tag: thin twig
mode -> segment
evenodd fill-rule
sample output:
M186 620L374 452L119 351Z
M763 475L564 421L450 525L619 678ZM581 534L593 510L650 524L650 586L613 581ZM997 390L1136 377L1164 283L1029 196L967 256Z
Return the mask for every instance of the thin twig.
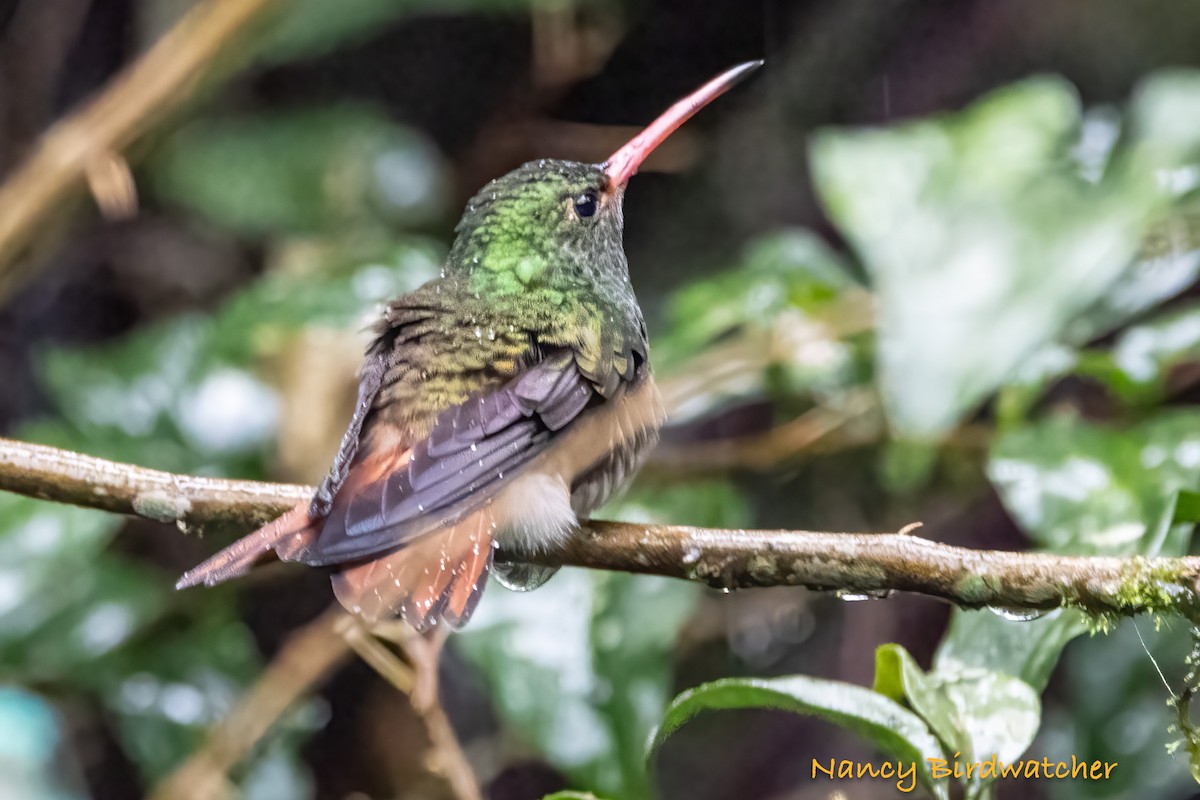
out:
M156 787L151 796L156 800L210 800L237 795L226 778L290 708L334 672L353 652L393 686L409 697L414 710L424 725L432 750L431 769L445 780L459 800L480 800L482 795L469 762L440 703L438 695L438 669L444 629L427 641L404 623L383 623L374 631L340 608L333 608L292 635L270 665L225 718L211 730L205 744ZM398 644L408 663L397 658L377 637L383 637Z
M536 555L538 563L646 573L699 581L721 588L791 585L871 596L902 590L942 598L966 608L995 607L1044 611L1068 604L1098 613L1129 614L1166 610L1193 611L1200 586L1200 557L1150 559L1064 556L1048 553L986 551L947 546L910 535L815 532L784 530L732 530L596 521L583 523L583 532L561 548ZM48 447L0 439L0 489L65 503L139 515L185 526L232 520L250 524L286 510L313 492L311 487L179 476Z
M391 663L385 663L384 671L372 661L372 666L397 687L408 694L413 707L424 724L431 748L431 766L448 784L458 800L481 800L482 793L470 764L456 736L439 698L439 666L441 654L448 632L445 628L439 629L424 637L404 623L383 623L375 627L375 635L393 641L400 649L408 663L403 664L384 648ZM394 680L388 675L400 672L405 666L411 669L408 686Z
M863 425L864 431L846 430L878 410L872 399L864 395L851 395L842 408L815 407L787 422L756 435L675 443L665 441L651 454L649 467L673 474L690 474L733 469L764 470L776 467L803 454L832 449L830 439L840 432L837 443L844 447L873 443L879 440L881 424Z
M9 293L23 276L18 268L39 233L48 228L47 220L67 205L66 201L83 187L90 172L94 174L98 164L123 156L127 148L171 113L191 99L215 70L234 67L232 55L239 46L249 47L243 36L284 0L210 0L189 12L180 22L91 102L48 130L28 159L0 187L0 295Z

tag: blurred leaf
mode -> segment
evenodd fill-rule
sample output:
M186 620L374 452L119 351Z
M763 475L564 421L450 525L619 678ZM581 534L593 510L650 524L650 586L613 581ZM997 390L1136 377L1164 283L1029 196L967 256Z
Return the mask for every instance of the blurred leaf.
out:
M939 448L931 442L908 440L892 440L884 443L879 469L881 483L888 492L899 494L913 494L931 481L940 453Z
M145 568L110 555L95 557L84 567L61 575L54 588L46 587L46 593L60 592L64 596L51 601L57 609L38 624L37 628L5 647L5 660L13 659L10 665L25 674L36 675L45 680L70 680L86 682L95 676L102 661L132 640L168 611L167 595L171 590L169 583Z
M870 360L862 343L851 338L869 326L869 297L851 278L843 261L812 233L797 229L766 235L748 247L738 268L683 287L672 296L668 313L672 321L667 333L655 339L656 359L675 388L674 421L703 415L732 399L764 395L786 401L834 392L863 380L862 365Z
M271 273L233 299L211 318L184 317L155 324L119 341L95 347L50 350L41 357L41 373L57 408L70 425L31 426L27 438L119 460L178 472L239 474L243 478L263 475L265 449L276 432L277 394L250 369L264 356L277 352L291 335L310 325L352 331L373 321L382 302L422 283L435 274L441 251L420 240L365 240L343 247L328 243L299 246L292 260L305 268Z
M652 792L643 763L643 745L669 700L675 643L700 591L696 584L626 574L565 569L538 591L518 594L491 588L469 626L452 640L486 677L501 715L576 784L615 797L643 798ZM750 508L731 482L711 480L664 487L641 487L603 509L604 517L647 522L687 520L692 525L743 527L749 522Z
M247 800L305 800L316 796L314 782L297 746L288 747L274 746L254 762L249 771L239 783L239 796Z
M589 792L561 791L553 794L544 796L542 800L601 800L597 796Z
M729 678L707 683L681 693L672 701L648 746L648 756L686 722L704 711L731 709L775 709L822 718L857 734L900 762L916 764L919 783L939 798L948 798L947 782L933 780L928 759L943 759L945 754L924 721L889 698L868 689L840 682L801 676L766 679Z
M1064 335L1065 340L1080 344L1107 332L1123 322L1180 293L1200 277L1200 196L1193 193L1163 220L1151 226L1134 261L1100 299L1079 318L1069 323Z
M397 18L410 13L425 4L416 0L341 0L337 3L330 3L325 0L298 0L289 7L260 46L260 57L269 63L316 56L375 33Z
M64 420L28 427L21 436L145 465L186 472L263 476L275 427L275 391L260 380L254 369L306 325L320 325L352 332L370 319L378 304L436 274L441 250L423 242L357 235L347 242L315 241L290 245L277 268L209 318L189 317L161 322L122 340L96 347L52 350L40 359L46 387ZM0 495L0 564L20 564L19 572L0 567L0 673L90 692L104 705L126 753L149 783L163 776L194 751L262 667L256 646L240 621L229 591L177 596L170 588L174 576L157 575L127 556L103 551L120 517ZM296 751L313 722L310 717L298 730L293 722L272 733L270 744L246 767L244 795L270 798L272 787L288 787L283 797L307 797L312 787Z
M0 797L13 800L81 800L89 796L83 785L82 774L61 722L50 704L36 695L17 688L0 686Z
M699 587L687 583L651 577L564 569L538 592L516 594L492 588L469 627L452 641L486 677L498 710L506 720L576 784L621 798L645 798L652 794L642 759L642 746L668 702L675 642L680 628L690 613Z
M353 331L363 329L377 321L382 306L394 297L410 292L437 276L444 254L442 246L417 238L368 237L359 235L350 240L293 242L286 255L287 268L272 272L236 296L216 316L212 344L213 356L234 363L248 363L263 353L276 351L287 337L301 328L324 327Z
M1172 714L1163 703L1170 696L1158 672L1159 665L1173 683L1183 670L1192 640L1179 625L1165 624L1160 632L1140 620L1130 620L1106 636L1080 637L1065 654L1057 682L1068 701L1048 704L1040 751L1053 760L1075 756L1081 761L1103 760L1118 761L1120 766L1102 783L1106 797L1191 797L1197 789L1188 771L1186 757L1173 758L1163 744L1175 734L1163 735ZM1087 781L1065 781L1055 793L1065 800L1077 800L1097 796L1094 789L1088 792Z
M1200 358L1200 308L1193 306L1165 314L1146 323L1128 328L1119 335L1111 351L1094 373L1103 375L1110 387L1128 399L1145 403L1161 399L1171 367Z
M120 523L121 518L101 512L45 502L9 494L0 494L0 674L21 673L35 667L59 671L63 666L52 652L39 655L30 651L40 639L44 644L46 628L87 598L100 578L94 568L101 553ZM65 640L61 645L66 650L74 645Z
M827 209L860 253L878 291L880 306L879 370L886 408L895 427L904 434L926 437L944 432L1011 374L1034 351L1059 337L1070 321L1096 304L1127 272L1151 219L1168 209L1171 193L1150 179L1158 170L1179 167L1200 142L1200 127L1188 139L1177 122L1167 130L1145 121L1159 118L1160 84L1147 86L1131 111L1133 135L1099 180L1088 181L1068 154L1081 122L1074 89L1058 79L1039 78L1001 90L957 114L883 131L829 132L818 138L813 149L814 174ZM1193 82L1170 93L1188 120L1200 105L1200 87Z
M1009 512L1038 546L1060 553L1110 555L1181 555L1186 551L1191 527L1175 521L1176 497L1181 490L1200 490L1200 411L1164 411L1143 423L1125 430L1101 428L1073 418L1053 419L1006 433L994 445L988 472ZM1021 679L1039 691L1045 686L1064 646L1087 628L1080 612L1059 609L1038 620L1012 621L986 611L956 611L935 660L935 672L954 672L976 667L990 669Z
M128 752L133 755L147 781L160 780L204 742L210 727L225 717L248 685L260 673L262 665L254 641L240 620L230 594L206 599L202 610L193 618L158 627L153 634L115 653L109 667L86 680L96 689L118 722L120 736ZM267 741L286 739L291 721L274 730Z
M194 619L181 615L182 596L174 594L167 577L105 549L122 520L119 516L0 493L0 566L0 584L0 679L90 690L114 717L128 752L148 779L161 777L202 741L209 725L219 719L260 667L257 651L226 592L207 593Z
M598 510L594 515L598 518L615 518L631 522L702 525L707 527L738 528L747 526L753 517L752 510L745 495L730 480L710 479L695 479L683 484L671 484L663 486L635 486L628 494Z
M440 156L419 133L390 121L382 114L363 106L343 106L287 111L240 118L196 120L164 141L149 164L153 186L160 195L234 232L251 235L338 230L346 226L401 221L410 223L426 221L440 212L447 198L447 187Z
M1080 360L1080 354L1073 348L1057 343L1051 343L1033 352L1023 361L1000 389L996 403L997 427L1009 428L1024 422L1037 402L1050 385L1076 368Z
M1099 427L1071 417L1057 418L1009 432L996 441L987 470L1008 510L1037 545L1060 553L1174 555L1183 553L1185 540L1171 534L1175 497L1180 489L1200 489L1200 411L1171 410L1124 430Z
M1115 397L1129 404L1145 407L1161 401L1168 390L1167 382L1174 367L1200 360L1200 308L1189 306L1154 318L1145 323L1129 327L1118 335L1110 350L1090 349L1075 351L1064 345L1054 344L1036 351L1001 390L997 406L997 416L1003 425L1010 426L1022 422L1051 383L1071 374L1095 379L1112 391Z
M66 424L31 425L25 435L33 441L80 450L104 457L173 471L211 473L222 463L226 469L254 478L261 473L253 467L274 430L276 415L275 393L247 371L219 365L211 359L212 321L194 317L185 317L146 328L123 340L98 347L50 350L41 359L42 376Z
M1118 152L1116 156L1138 164L1138 168L1153 170L1160 186L1169 194L1179 197L1178 203L1147 229L1137 258L1091 309L1070 324L1064 337L1077 345L1106 332L1133 316L1182 291L1200 275L1200 194L1195 191L1200 184L1196 127L1200 122L1200 75L1194 72L1169 70L1156 73L1139 86L1130 104L1128 134L1132 142L1126 153ZM1085 119L1081 143L1096 142L1100 151L1116 141L1115 130L1103 130L1105 122L1092 113Z
M748 248L740 267L711 278L686 285L671 297L669 312L672 322L665 346L692 352L745 325L764 326L789 310L807 314L821 309L854 284L842 260L809 231L789 230L765 236Z

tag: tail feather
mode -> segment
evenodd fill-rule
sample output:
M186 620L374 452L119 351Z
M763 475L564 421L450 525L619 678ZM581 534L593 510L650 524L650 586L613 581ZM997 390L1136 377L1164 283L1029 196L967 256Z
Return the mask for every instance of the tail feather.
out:
M494 528L492 513L487 506L446 528L426 535L397 550L374 560L344 569L332 577L335 595L345 607L370 622L399 614L417 630L426 630L443 620L453 627L461 627L471 616L480 597L492 563Z
M309 514L309 504L306 500L276 519L222 550L196 567L184 573L176 584L177 590L202 584L212 586L246 574L257 564L271 556L274 550L280 558L287 559L292 552L306 548L308 544L320 531L320 520L313 520Z
M334 593L343 606L370 623L399 615L420 631L444 621L455 629L465 624L477 606L491 568L496 522L490 503L456 521L403 542L383 555L339 567L332 577ZM283 561L319 562L314 554L329 522L344 523L341 515L363 514L378 514L379 499L362 489L378 485L408 453L377 458L363 457L341 487L330 516L312 514L309 502L302 503L185 573L175 585L181 589L202 584L210 586L247 574L262 561L277 557Z

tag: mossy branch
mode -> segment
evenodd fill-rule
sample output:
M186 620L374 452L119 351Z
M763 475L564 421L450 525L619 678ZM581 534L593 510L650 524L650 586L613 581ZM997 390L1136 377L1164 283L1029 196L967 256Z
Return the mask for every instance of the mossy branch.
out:
M975 550L937 543L907 533L846 533L785 530L732 530L591 520L565 547L536 555L538 563L652 574L697 581L723 589L789 585L863 596L884 596L897 590L942 598L964 608L993 607L1034 611L1069 606L1104 616L1175 612L1195 617L1200 593L1200 557L1159 559L1067 556L1046 553ZM191 528L219 524L248 530L312 495L313 487L177 475L49 447L0 438L0 489L47 500L138 516Z

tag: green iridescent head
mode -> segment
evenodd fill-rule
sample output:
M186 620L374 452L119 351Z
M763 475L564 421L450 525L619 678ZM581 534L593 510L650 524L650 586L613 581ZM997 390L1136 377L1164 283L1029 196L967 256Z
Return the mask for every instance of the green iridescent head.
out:
M554 160L530 162L488 184L470 200L459 224L449 261L453 268L467 271L473 282L483 290L507 295L539 287L567 290L590 283L627 280L627 266L622 245L622 205L624 185L614 186L601 166Z
M506 296L534 292L551 298L589 289L631 304L627 264L622 245L624 187L647 156L687 119L761 65L760 61L743 63L723 73L678 102L599 166L567 161L542 160L526 164L485 186L467 205L449 257L448 269L468 276L472 289L481 295Z

